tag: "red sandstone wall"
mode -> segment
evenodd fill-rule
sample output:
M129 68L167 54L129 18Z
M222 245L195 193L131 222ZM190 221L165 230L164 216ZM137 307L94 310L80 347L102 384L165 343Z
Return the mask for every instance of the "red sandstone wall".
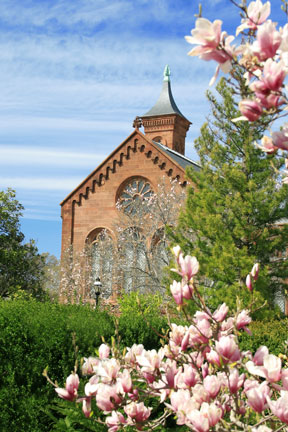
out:
M184 170L175 163L170 161L168 158L146 140L140 132L136 131L130 137L109 160L91 175L86 180L62 205L62 254L73 242L73 248L75 253L83 250L88 234L94 229L100 227L106 228L112 230L118 216L116 206L117 192L122 183L130 177L137 176L145 177L151 184L155 191L160 179L165 175L167 179L167 183L169 183L169 177L174 178L178 176L179 180L184 182L185 176Z

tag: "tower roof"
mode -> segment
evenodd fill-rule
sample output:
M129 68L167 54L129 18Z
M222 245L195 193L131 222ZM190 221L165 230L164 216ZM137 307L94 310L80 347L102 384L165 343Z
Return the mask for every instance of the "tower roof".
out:
M168 65L166 65L164 71L164 77L162 89L161 93L157 101L153 107L146 113L141 117L148 117L171 114L177 114L182 117L186 119L177 106L174 100L171 89L170 78L170 69Z

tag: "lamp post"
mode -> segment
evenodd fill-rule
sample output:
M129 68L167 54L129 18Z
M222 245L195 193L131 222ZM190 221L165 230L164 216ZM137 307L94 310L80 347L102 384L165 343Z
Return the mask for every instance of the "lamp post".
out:
M91 290L92 297L93 295L95 298L96 304L96 308L97 308L99 300L99 297L101 293L102 284L99 277L96 277Z

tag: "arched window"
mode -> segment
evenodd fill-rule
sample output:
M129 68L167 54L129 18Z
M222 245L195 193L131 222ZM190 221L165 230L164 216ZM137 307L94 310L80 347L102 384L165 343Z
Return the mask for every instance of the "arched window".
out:
M163 268L169 265L170 258L168 248L168 244L165 233L165 228L159 228L154 235L152 239L151 246L152 253L153 257L153 261L155 272L158 276L159 279L162 279L162 274Z
M128 293L132 291L145 291L146 267L147 264L146 259L146 247L145 238L141 234L137 228L132 227L127 229L126 229L121 240L122 244L122 248L121 252L122 258L122 263L123 281L122 286L124 291Z
M102 285L102 289L101 296L107 298L111 296L112 292L113 278L112 279L113 269L113 259L114 247L112 238L109 232L103 228L99 228L90 233L88 238L91 248L91 261L92 281L99 277L101 281Z
M153 194L152 188L149 182L144 178L140 177L136 177L129 180L120 190L117 203L119 209L123 211L128 214L135 214L140 205L145 211L145 205L149 199Z

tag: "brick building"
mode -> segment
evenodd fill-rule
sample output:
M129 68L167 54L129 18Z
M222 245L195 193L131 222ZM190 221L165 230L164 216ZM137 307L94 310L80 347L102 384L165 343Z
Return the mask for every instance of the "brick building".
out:
M136 198L129 195L129 187L132 183L140 194L140 189L156 191L160 178L165 177L168 183L175 178L185 186L185 166L193 166L196 170L200 169L198 164L185 157L185 137L191 123L185 117L178 108L174 100L171 90L169 66L165 66L162 91L155 105L145 114L135 119L133 124L134 130L120 145L61 202L62 232L62 256L66 249L72 246L74 252L83 250L84 246L94 241L103 229L110 232L113 239L113 228L119 212L116 207L116 203L122 195L126 197L129 206L129 199ZM144 127L144 134L139 128Z

